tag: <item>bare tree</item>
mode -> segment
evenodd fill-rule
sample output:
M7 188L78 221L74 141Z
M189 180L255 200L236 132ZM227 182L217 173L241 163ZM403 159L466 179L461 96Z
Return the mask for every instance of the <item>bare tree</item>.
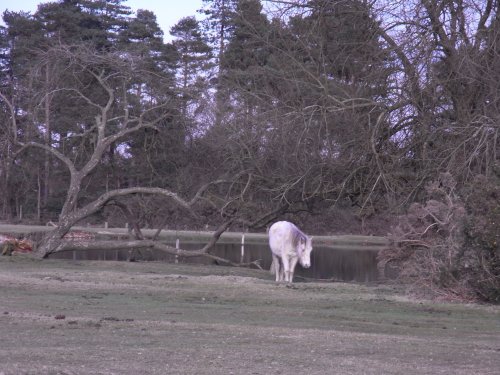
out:
M85 109L86 113L82 114L81 123L72 124L71 128L66 130L66 146L62 147L63 139L53 139L49 142L41 142L24 136L25 132L20 132L18 121L19 114L13 98L9 98L6 94L0 92L0 97L10 110L10 138L18 156L26 150L34 148L49 154L65 167L69 174L69 185L56 227L42 239L37 250L42 257L63 249L64 245L63 236L79 221L102 210L107 204L121 197L133 194L154 194L168 199L194 215L193 207L213 182L201 186L191 199L184 199L175 192L166 188L134 186L104 191L89 202L83 203L81 195L85 180L100 166L107 151L112 146L124 141L133 134L147 128L156 130L172 111L170 97L161 102L154 97L148 98L147 102L131 106L131 92L132 84L142 84L144 91L149 82L143 77L149 75L151 79L161 79L152 72L145 71L138 60L134 56L115 53L102 54L86 47L57 46L45 54L66 61L65 72L59 72L73 78L50 91L36 94L46 98L51 95L65 95ZM74 152L76 147L70 143L75 140L86 143L87 153ZM36 132L41 131L36 124L28 124ZM84 123L89 117L93 117L93 123ZM142 83L134 82L140 74ZM222 228L228 228L226 222Z
M123 160L127 158L127 140L145 130L159 133L167 126L173 126L172 119L177 115L174 95L167 92L170 75L145 68L140 59L130 53L116 52L103 53L83 46L69 46L59 45L42 54L42 64L49 58L62 62L58 66L63 67L58 86L34 94L43 103L48 94L58 100L62 94L65 103L78 107L81 115L62 125L54 120L55 130L59 124L59 134L48 142L38 134L44 130L35 121L29 124L15 105L14 99L1 92L0 97L10 111L9 131L11 144L16 150L12 158L21 157L28 149L51 154L51 160L66 168L68 176L68 184L56 227L44 236L38 245L37 252L43 258L53 253L78 248L154 248L182 256L208 256L221 262L229 262L208 253L223 232L236 222L243 226L262 226L280 213L272 208L245 219L241 208L247 194L245 187L246 173L221 173L226 178L217 178L216 171L194 185L190 179L190 189L185 189L191 197L187 198L170 188L150 186L130 186L110 188L108 184L95 183L92 191L86 189L89 180L98 176L97 171L106 163L110 148L117 150ZM209 242L197 251L184 251L144 238L138 226L134 226L136 241L111 241L76 244L63 238L75 224L111 205L118 205L128 217L135 215L126 204L126 198L132 195L153 195L161 199L160 205L170 204L182 209L195 220L200 219L196 207L201 203L213 207L220 215L217 228ZM34 135L28 135L27 128L31 128ZM22 125L19 124L18 118L23 118Z

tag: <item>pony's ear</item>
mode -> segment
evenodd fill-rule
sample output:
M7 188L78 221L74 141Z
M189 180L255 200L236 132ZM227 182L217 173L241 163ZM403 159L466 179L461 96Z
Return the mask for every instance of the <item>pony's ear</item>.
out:
M305 250L307 246L307 242L306 238L301 236L299 241L298 252L300 256Z
M301 237L300 241L301 249L305 250L307 246L307 241L308 241L307 237Z

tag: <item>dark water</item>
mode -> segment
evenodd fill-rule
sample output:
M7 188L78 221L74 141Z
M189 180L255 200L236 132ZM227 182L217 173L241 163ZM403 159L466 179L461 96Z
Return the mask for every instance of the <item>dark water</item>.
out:
M311 265L310 269L304 269L298 264L295 272L295 276L311 279L329 279L347 281L356 281L361 282L374 281L378 279L377 260L377 248L365 246L361 244L352 244L348 246L344 245L334 246L315 246L311 256ZM241 244L218 243L210 253L237 263L241 262L245 263L259 260L262 268L269 269L272 261L271 253L267 244L249 244L245 245L243 258L241 254ZM113 260L124 261L129 259L129 250L110 250L106 251L96 250L89 250L55 254L51 258L82 260ZM175 256L154 250L143 250L134 252L133 256L136 260L147 261L159 261L176 262ZM203 257L183 258L176 259L180 263L214 264L213 260ZM200 249L204 244L196 243L182 243L181 248L187 250ZM176 244L168 243L174 246Z

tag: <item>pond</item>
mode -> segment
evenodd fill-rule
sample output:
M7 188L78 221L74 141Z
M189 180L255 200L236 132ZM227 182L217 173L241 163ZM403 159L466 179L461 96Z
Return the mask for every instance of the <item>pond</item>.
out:
M351 241L341 241L332 245L315 245L311 257L311 267L307 270L298 265L295 271L295 275L298 281L302 279L315 279L366 282L378 280L377 253L384 246ZM244 246L243 257L240 243L223 243L217 243L210 253L237 263L241 262L247 263L259 260L262 268L269 269L272 261L271 254L267 243L251 243ZM129 259L129 250L109 250L105 251L95 250L76 251L51 255L51 258L62 259L87 260L110 260L125 261ZM141 261L158 261L205 264L214 264L214 260L205 257L187 258L177 258L173 255L167 254L157 250L143 250L134 252L134 259ZM181 249L192 250L201 248L205 243L189 241L180 244ZM168 245L175 246L175 242L165 241Z

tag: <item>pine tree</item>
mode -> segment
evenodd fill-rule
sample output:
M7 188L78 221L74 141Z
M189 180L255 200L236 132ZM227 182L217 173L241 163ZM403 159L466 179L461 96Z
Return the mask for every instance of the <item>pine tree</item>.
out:
M247 107L255 104L253 100L263 92L263 88L267 83L268 78L265 69L271 52L270 47L267 43L270 26L266 16L262 12L262 6L260 0L244 0L238 2L232 22L233 32L222 60L221 67L221 81L226 87L236 89L240 100L244 101ZM246 96L245 93L252 93Z
M181 91L182 111L184 119L188 119L188 108L190 104L202 95L207 88L207 81L206 74L210 70L212 55L212 50L203 38L199 24L194 17L188 17L182 19L171 29L170 34L175 38L172 44L176 49L178 56L178 76L179 82L178 86Z

